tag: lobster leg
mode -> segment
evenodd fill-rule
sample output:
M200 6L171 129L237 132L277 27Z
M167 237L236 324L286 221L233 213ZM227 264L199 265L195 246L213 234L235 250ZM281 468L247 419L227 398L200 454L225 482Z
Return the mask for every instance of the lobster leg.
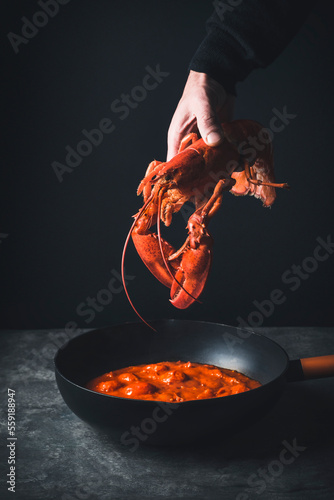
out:
M163 163L157 160L153 160L148 166L147 171L146 169L145 177L149 175L153 170L157 168L157 166ZM145 203L151 194L151 190L152 191L150 183L148 183L144 186L143 191L143 195L144 203Z
M289 189L289 185L285 183L279 184L271 181L269 176L270 170L267 165L267 164L262 161L261 167L256 165L256 161L251 168L249 164L246 160L244 163L244 170L239 172L235 170L232 174L232 177L236 182L232 188L230 193L240 196L247 195L248 193L255 196L263 201L263 205L267 207L272 205L276 198L275 187Z
M250 167L248 162L246 160L244 167L245 167L245 171L246 177L248 182L257 186L265 186L277 188L282 188L289 189L290 187L287 183L283 183L265 182L261 180L255 178L255 177Z
M179 153L198 140L198 135L195 133L190 133L181 140L178 152Z
M274 182L273 174L269 177L269 173L263 165L263 161L255 162L251 169L249 164L246 160L244 166L245 174L251 194L258 198L262 199L263 205L267 207L272 205L276 197L275 188L282 188L289 189L289 185L285 183L279 184Z

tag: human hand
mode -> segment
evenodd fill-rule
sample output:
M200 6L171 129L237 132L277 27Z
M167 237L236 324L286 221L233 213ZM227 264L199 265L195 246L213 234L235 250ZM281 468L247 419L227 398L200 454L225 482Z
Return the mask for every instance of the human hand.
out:
M188 134L192 132L199 132L208 146L217 146L223 141L223 133L220 123L232 120L235 96L227 94L222 86L216 81L206 74L193 71L191 71L185 86L184 91L173 116L168 132L168 144L167 161L177 154L181 140Z

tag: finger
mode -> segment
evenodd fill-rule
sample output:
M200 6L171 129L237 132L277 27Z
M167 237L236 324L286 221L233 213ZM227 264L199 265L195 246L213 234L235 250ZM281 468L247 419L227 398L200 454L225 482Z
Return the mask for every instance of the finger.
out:
M197 113L195 112L197 119L197 125L201 136L207 145L212 146L216 146L220 144L223 140L223 132L219 121L216 114L210 106L206 106L200 109L199 109Z
M168 143L167 154L167 162L177 154L180 142L181 142L182 138L181 134L177 131L178 129L171 124L171 126L168 132L168 138L167 145Z
M189 133L194 131L195 126L194 121L190 122L186 125L183 121L187 118L183 115L181 123L178 119L173 118L170 126L168 132L167 145L168 143L167 154L167 161L174 157L178 152L182 139Z

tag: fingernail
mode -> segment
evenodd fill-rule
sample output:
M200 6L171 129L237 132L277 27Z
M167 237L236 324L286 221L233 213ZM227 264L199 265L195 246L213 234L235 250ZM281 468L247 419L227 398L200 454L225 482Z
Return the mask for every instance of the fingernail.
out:
M214 146L219 144L223 138L222 135L217 132L213 132L209 133L206 139L207 144L211 146Z

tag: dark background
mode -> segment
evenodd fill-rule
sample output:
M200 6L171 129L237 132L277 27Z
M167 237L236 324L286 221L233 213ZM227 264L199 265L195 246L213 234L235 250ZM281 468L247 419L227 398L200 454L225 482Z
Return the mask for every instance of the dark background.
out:
M113 269L119 271L122 248L133 215L142 204L135 190L152 158L165 159L167 130L187 77L188 63L205 34L205 21L213 9L211 1L142 1L72 0L66 5L60 5L58 14L32 38L15 53L7 38L8 31L21 34L23 15L30 20L40 8L36 1L1 2L1 34L4 76L2 81L3 125L2 135L0 252L1 262L1 328L41 328L62 327L71 322L87 328L137 319L123 292L114 294L111 301L94 314L79 315L77 309L88 297L95 298L108 284ZM201 302L183 312L170 306L168 290L152 277L130 245L126 261L127 273L136 277L128 284L132 299L145 318L189 318L236 324L239 316L245 320L256 308L253 302L268 299L275 288L281 289L286 299L255 325L332 325L333 296L331 284L334 264L333 254L303 280L295 292L282 282L282 274L312 255L319 237L325 239L332 233L333 209L333 40L330 2L319 2L299 34L268 69L255 71L245 82L238 85L235 118L251 118L268 127L274 108L298 115L285 129L274 137L276 178L291 183L291 192L279 192L272 210L263 209L259 201L251 197L239 198L226 194L220 211L210 225L215 240L213 268ZM102 118L111 118L116 128L60 183L50 165L54 160L64 163L67 145L74 147L83 139L82 130L96 128ZM146 65L155 68L171 73L123 120L109 108L112 102L142 83ZM169 240L179 246L187 235L181 215L167 233Z

